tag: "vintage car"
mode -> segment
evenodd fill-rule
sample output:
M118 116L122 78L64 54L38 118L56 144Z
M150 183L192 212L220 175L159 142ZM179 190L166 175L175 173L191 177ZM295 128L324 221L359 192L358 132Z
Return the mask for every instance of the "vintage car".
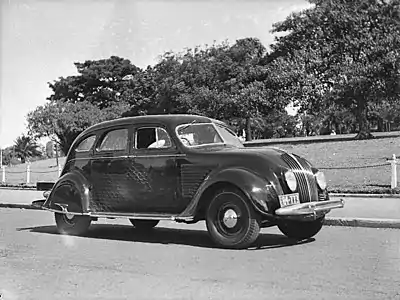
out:
M344 207L344 200L329 200L324 174L311 165L306 159L279 149L267 147L245 147L235 133L223 122L203 116L178 114L174 115L152 115L122 118L97 124L87 129L78 136L71 146L59 179L44 194L46 199L33 202L44 209L55 213L55 221L60 233L78 235L87 231L91 223L99 218L127 218L139 230L149 230L157 225L161 219L185 223L205 221L208 232L214 243L222 247L237 248L248 248L257 238L262 227L277 226L286 236L297 239L308 239L320 231L326 214L332 209Z

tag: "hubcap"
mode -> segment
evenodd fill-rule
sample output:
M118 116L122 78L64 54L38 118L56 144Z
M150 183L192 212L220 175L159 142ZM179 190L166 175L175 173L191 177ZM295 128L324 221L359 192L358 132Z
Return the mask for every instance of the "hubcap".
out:
M237 214L233 209L230 209L226 210L223 217L223 221L224 225L228 228L234 228L237 223Z

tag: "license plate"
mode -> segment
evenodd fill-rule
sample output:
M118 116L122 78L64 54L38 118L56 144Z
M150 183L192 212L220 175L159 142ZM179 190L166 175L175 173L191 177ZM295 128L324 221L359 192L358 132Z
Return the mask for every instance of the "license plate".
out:
M295 194L279 195L279 200L281 208L282 207L290 206L291 205L298 204L300 203L299 194L297 193L293 193Z

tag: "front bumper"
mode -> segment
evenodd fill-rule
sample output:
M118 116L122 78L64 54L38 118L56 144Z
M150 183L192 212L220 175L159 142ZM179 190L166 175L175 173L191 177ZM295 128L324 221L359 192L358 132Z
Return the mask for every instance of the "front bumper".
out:
M328 213L331 209L344 208L344 202L343 198L338 200L316 201L292 205L277 209L275 212L276 215L283 217L304 217L311 216L309 217L316 216L322 213Z

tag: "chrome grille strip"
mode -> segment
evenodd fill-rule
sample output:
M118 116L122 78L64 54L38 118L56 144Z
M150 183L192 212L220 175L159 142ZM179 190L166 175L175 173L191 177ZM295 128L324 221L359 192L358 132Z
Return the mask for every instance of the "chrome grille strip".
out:
M310 201L315 201L318 197L318 190L314 175L309 173L307 173L307 176L310 188L310 193L314 198L315 199Z
M298 165L300 169L302 180L306 181L305 182L305 185L303 185L303 188L306 189L305 194L308 192L308 196L309 201L313 201L312 199L311 190L308 178L307 179L307 174L304 170L301 164L296 158L296 157L290 154L289 155Z
M306 170L306 175L310 189L310 192L311 198L314 197L316 200L318 197L318 190L317 183L316 183L314 175L310 166L304 161L299 161L303 169ZM311 201L315 201L312 199L311 200Z
M318 192L314 176L310 167L305 163L301 162L293 156L285 152L281 157L288 165L294 172L296 178L298 182L298 189L301 199L306 202L314 201L318 199Z
M307 181L303 173L300 172L302 171L297 170L299 171L295 171L295 175L297 180L298 180L299 184L298 183L299 189L300 195L301 195L303 199L310 201L311 201L310 196L308 189L308 186Z
M285 161L294 172L296 179L298 183L298 188L301 199L306 199L308 198L308 194L306 190L305 189L306 186L305 179L302 173L301 172L301 168L297 163L297 162L293 160L288 157Z

